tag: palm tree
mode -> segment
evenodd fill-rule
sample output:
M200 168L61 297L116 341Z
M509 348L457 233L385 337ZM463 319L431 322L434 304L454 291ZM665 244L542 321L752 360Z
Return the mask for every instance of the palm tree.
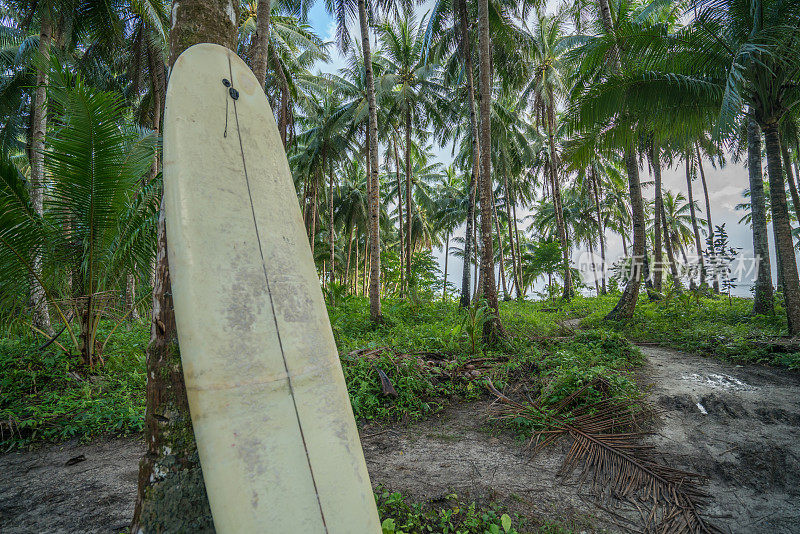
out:
M382 322L380 295L380 203L378 171L379 160L378 153L378 131L377 108L371 48L369 37L369 26L366 0L356 0L356 10L353 9L352 0L325 0L326 9L337 19L339 43L341 48L345 48L350 39L346 24L349 16L356 11L358 16L365 77L366 94L368 107L367 134L367 145L369 184L369 225L370 275L369 286L370 316L373 322ZM389 5L387 0L381 6Z
M564 256L563 260L564 278L565 283L563 296L565 300L571 298L573 292L569 254L569 246L566 235L561 194L561 179L558 174L560 160L556 147L557 126L556 121L556 111L557 101L563 88L562 66L562 54L565 50L562 22L558 17L549 17L540 13L531 40L531 58L534 76L523 92L521 99L526 100L532 95L532 105L534 117L544 124L545 133L549 149L549 157L548 172L555 210L555 220L558 236Z
M192 428L179 356L179 350L172 301L167 255L166 229L163 209L158 220L155 285L153 289L153 309L151 338L146 357L147 367L146 413L145 418L147 452L140 463L136 506L134 510L131 531L179 531L189 523L200 529L208 529L213 525L203 483L183 485L175 489L181 493L181 501L187 505L173 514L158 514L151 511L160 507L158 500L165 498L163 492L153 490L155 486L169 486L170 480L202 480ZM236 17L230 17L230 13L236 14L239 6L232 0L182 0L173 4L173 23L170 30L170 66L185 49L197 43L209 42L235 49L237 44ZM168 417L169 425L161 422Z
M411 149L412 128L421 131L436 112L438 95L444 90L437 78L437 64L428 61L424 54L424 29L426 24L424 19L417 27L412 12L406 11L401 15L396 16L392 22L387 21L379 27L378 34L382 48L382 56L385 62L385 72L381 83L389 88L386 92L390 116L396 114L402 118L405 141L405 209L406 217L405 240L405 259L406 279L411 277L411 221L412 217L411 202L412 196L411 191L413 179Z
M767 218L764 191L764 185L761 168L761 134L755 119L751 118L747 122L747 134L748 176L750 188L750 204L751 212L754 255L757 259L757 273L754 290L753 314L774 314L774 304L767 229Z

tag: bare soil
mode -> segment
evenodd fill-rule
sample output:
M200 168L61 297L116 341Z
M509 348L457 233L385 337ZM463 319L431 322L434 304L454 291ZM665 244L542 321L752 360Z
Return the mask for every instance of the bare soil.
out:
M642 347L649 359L641 372L642 385L649 388L649 400L660 413L653 423L654 434L650 439L666 462L674 466L707 475L707 491L713 496L704 510L707 518L726 532L800 533L800 377L795 373L758 366L740 366L660 348ZM410 500L436 504L454 492L463 500L496 501L537 524L547 519L559 521L579 532L637 530L640 526L630 508L596 502L589 486L556 476L567 444L560 444L532 458L522 442L487 427L486 401L454 405L428 420L408 427L367 427L362 430L362 441L373 484L406 494ZM138 462L144 447L140 438L99 440L85 445L74 442L0 456L0 531L5 534L36 533L119 533L126 529L133 508ZM84 455L85 460L68 466L68 460Z

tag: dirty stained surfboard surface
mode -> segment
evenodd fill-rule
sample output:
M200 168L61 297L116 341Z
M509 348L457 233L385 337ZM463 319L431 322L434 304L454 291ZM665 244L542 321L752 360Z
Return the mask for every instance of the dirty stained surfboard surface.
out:
M201 44L191 47L178 58L171 73L167 94L164 133L164 187L170 272L182 363L196 439L213 518L217 532L380 533L378 515L337 352L284 151L271 110L253 73L236 54L219 45Z

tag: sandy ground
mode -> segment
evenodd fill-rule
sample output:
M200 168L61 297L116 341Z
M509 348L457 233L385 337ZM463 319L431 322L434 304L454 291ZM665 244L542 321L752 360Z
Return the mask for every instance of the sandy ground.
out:
M643 385L649 385L649 400L661 412L653 425L656 434L650 438L664 460L676 466L709 476L707 490L713 497L705 509L706 517L725 531L745 533L758 532L800 532L800 377L794 373L757 366L739 366L659 348L643 347L649 359L641 373ZM578 532L636 530L635 518L625 506L612 509L595 501L588 486L556 477L566 444L557 445L533 458L519 440L486 429L486 401L452 406L427 421L405 428L366 427L361 434L372 483L406 494L410 499L434 504L454 492L463 500L497 501L536 522L549 518L564 522ZM118 533L125 530L132 512L138 461L144 447L140 439L99 441L86 445L70 443L0 456L0 532L6 534L31 533ZM68 460L82 455L86 460L69 466Z

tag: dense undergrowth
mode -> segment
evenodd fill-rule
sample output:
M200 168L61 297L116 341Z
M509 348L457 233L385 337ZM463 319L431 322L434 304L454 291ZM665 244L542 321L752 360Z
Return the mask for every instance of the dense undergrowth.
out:
M480 330L455 303L384 300L384 325L371 324L365 298L345 298L329 311L356 419L411 422L426 417L450 402L475 399L486 394L487 381L501 389L510 384L522 383L543 407L556 404L567 395L601 375L611 387L610 395L634 396L639 392L630 372L642 359L626 340L650 342L745 362L761 362L800 368L799 353L772 354L753 341L785 333L785 320L778 309L773 317L750 316L750 299L698 299L690 295L652 303L642 296L634 319L625 323L602 320L617 300L615 295L593 298L577 297L571 301L503 302L500 311L508 337L495 346L483 346L478 338L473 349L470 331ZM66 355L55 345L39 351L40 340L26 335L0 338L0 450L77 437L87 440L104 432L125 433L141 431L143 424L145 376L144 351L148 337L145 323L134 323L116 332L103 355L106 364L91 373L77 366L78 357ZM383 396L378 369L384 372L398 396ZM367 358L361 357L365 350L386 347ZM568 319L582 318L580 330Z

